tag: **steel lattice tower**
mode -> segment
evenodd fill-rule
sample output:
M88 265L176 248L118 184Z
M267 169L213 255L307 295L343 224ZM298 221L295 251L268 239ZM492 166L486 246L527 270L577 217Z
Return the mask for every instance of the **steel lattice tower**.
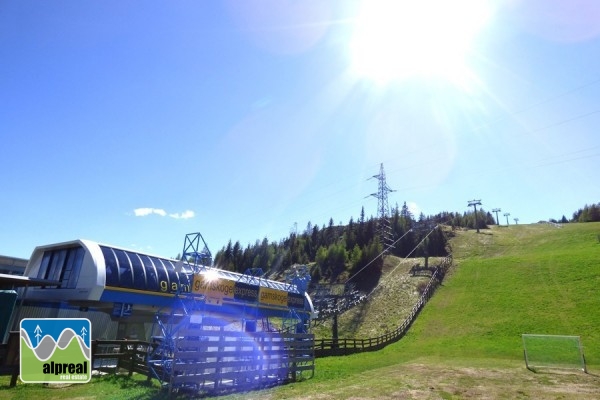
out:
M378 193L373 193L370 195L378 199L378 227L381 243L386 251L393 247L393 242L391 225L389 219L389 214L388 193L395 191L387 185L383 164L382 162L380 165L380 170L378 175L374 175L373 177L378 179Z

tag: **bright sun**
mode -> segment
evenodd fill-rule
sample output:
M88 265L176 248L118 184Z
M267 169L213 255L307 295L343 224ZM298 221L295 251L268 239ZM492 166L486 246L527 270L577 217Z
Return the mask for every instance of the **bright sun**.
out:
M368 78L380 84L386 84L391 81L407 79L413 77L440 78L462 87L467 84L471 74L467 64L467 57L477 33L485 26L491 15L491 8L489 0L365 0L357 20L350 47L353 71L359 76Z

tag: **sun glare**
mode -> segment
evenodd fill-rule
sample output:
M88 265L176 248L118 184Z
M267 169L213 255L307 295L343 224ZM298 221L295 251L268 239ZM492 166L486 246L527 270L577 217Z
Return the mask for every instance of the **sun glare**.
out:
M213 269L207 269L205 273L204 271L204 279L208 282L212 282L218 279L219 277L217 270Z
M491 7L488 0L456 0L451 2L444 0L365 0L356 22L350 47L352 62L352 68L358 76L368 78L380 84L385 84L395 80L404 80L412 77L441 78L459 86L465 85L471 74L467 64L467 57L477 33L485 26L491 15Z

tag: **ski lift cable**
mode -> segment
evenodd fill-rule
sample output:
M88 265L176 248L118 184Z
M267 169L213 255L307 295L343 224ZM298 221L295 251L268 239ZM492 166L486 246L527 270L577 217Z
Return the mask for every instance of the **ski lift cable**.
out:
M388 275L389 276L391 276L398 267L400 266L401 262L405 260L412 255L412 253L416 251L416 250L428 237L433 231L439 227L439 223L438 225L434 226L412 250L396 265ZM375 292L376 289L380 286L382 282L380 281L371 291L367 296L368 297ZM382 253L369 263L369 264L379 257L383 252Z
M349 281L355 277L366 268L381 256L392 248L396 243L402 239L409 233L413 231L412 227L406 233L396 240L370 261L362 268L344 282L344 285L348 283Z
M349 278L345 283L345 284L357 275L369 265L380 257L387 251L390 249L399 241L409 233L415 229L411 228L401 237L395 241L360 270ZM428 237L431 233L441 225L445 224L452 219L450 217L445 220L440 222L433 227L423 238L401 261L406 260ZM381 281L367 296L368 297L381 285ZM401 263L400 261L388 275L391 275L399 266Z
M415 231L414 228L410 228L406 233L392 243L387 247L373 259L362 268L344 282L344 285L348 283L352 279L355 277L367 267L385 253L395 246L396 243L401 240L409 233ZM447 219L439 223L433 227L430 231L423 239L423 240L416 245L407 256L405 256L403 260L409 257L421 244L439 225L443 225L452 219L447 217ZM372 291L368 294L370 294L374 291Z

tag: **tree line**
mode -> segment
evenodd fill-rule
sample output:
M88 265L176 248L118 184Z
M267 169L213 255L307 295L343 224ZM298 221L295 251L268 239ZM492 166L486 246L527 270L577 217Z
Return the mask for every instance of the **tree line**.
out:
M600 203L596 203L598 204L586 205L577 211L573 215L572 222L596 222L600 221Z
M600 222L600 203L595 204L587 205L582 208L574 212L572 216L571 220L567 220L564 215L560 221L561 223L576 222ZM557 222L556 220L552 222Z
M291 266L297 264L309 265L313 283L324 282L333 283L349 279L360 289L368 290L378 282L383 264L383 258L379 256L384 252L400 257L442 257L448 255L447 240L448 233L442 229L435 229L440 223L455 228L484 228L495 222L491 214L479 209L476 217L473 212L456 213L446 212L427 217L422 213L417 217L412 215L405 203L402 207L394 207L387 222L373 217L366 218L363 206L357 220L351 217L346 225L335 225L331 217L327 225L320 226L309 222L302 232L293 232L287 237L277 242L270 241L266 238L243 247L238 240L234 243L230 240L227 245L216 253L213 263L219 268L244 273L250 269L260 269L271 276L281 273ZM380 235L380 228L382 223L389 224L389 238L383 244Z

